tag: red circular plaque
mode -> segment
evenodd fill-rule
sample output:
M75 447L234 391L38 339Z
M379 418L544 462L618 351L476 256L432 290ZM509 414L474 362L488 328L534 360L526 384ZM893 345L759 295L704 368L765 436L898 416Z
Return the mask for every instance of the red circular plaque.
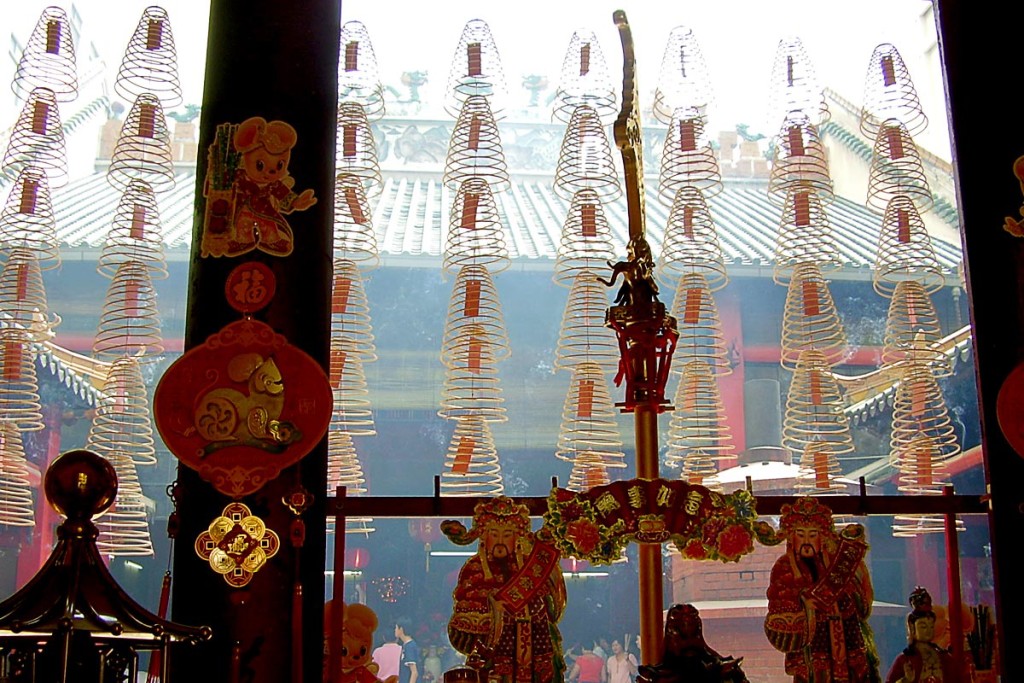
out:
M260 262L252 261L240 265L233 269L226 279L225 286L225 293L228 303L236 310L244 314L253 312L263 308L273 299L276 291L276 279L270 267Z

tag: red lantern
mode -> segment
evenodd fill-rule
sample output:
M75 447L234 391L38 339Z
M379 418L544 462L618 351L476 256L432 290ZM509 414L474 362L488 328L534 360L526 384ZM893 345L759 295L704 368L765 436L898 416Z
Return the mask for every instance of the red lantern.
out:
M345 569L363 570L368 564L370 557L368 550L364 548L355 547L357 548L345 548Z

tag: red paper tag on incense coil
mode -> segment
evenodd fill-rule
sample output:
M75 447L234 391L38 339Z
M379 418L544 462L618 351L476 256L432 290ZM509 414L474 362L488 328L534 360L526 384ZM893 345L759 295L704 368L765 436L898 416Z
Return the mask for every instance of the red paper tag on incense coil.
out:
M49 106L46 102L38 101L34 102L31 128L33 133L39 135L46 135L48 132Z
M463 309L463 317L475 317L480 315L481 285L481 281L473 279L465 280L465 299Z
M801 128L798 126L791 126L788 130L787 139L788 137L789 156L805 156L806 152Z
M38 181L31 179L25 179L23 183L19 206L19 213L30 215L35 214L38 194Z
M476 42L467 44L467 74L474 77L482 75L482 51L480 42Z
M809 193L805 192L797 192L794 196L794 222L797 227L806 227L810 225L810 208Z
M345 45L344 60L344 69L346 72L350 72L358 70L358 55L359 41L350 41Z
M906 209L897 209L897 239L900 244L908 244L911 240L909 213Z
M156 50L161 49L162 45L163 21L159 19L150 19L147 27L146 50Z
M594 392L594 380L590 379L582 379L579 384L577 406L576 414L577 418L591 418L593 414Z
M60 40L61 22L56 20L49 20L47 24L46 39L46 44L45 51L49 54L59 54L60 50Z
M592 204L583 204L580 206L581 226L581 233L583 237L597 237L596 212L596 206Z
M818 288L816 283L812 281L803 281L802 288L803 312L805 316L815 316L820 315L820 301Z
M889 148L889 158L892 160L897 160L905 157L905 152L902 137L899 128L895 127L890 127L886 129L886 137Z
M590 65L590 57L591 47L589 43L585 43L581 45L580 52L580 67L579 76L585 76L589 73Z
M896 84L896 79L893 59L891 55L883 55L880 60L880 67L883 78L883 85L887 87Z
M345 187L344 190L345 201L354 222L358 224L366 224L366 218L355 187Z
M693 239L694 235L693 222L695 211L694 207L690 206L685 206L683 212L683 234L688 239Z
M454 474L468 474L469 468L475 446L475 440L469 436L461 436L451 470Z
M685 152L691 152L696 150L696 136L694 122L689 120L679 122L680 151Z
M332 313L337 314L343 314L347 312L352 283L349 278L340 277L335 281L334 292L332 298Z
M475 229L477 220L477 212L480 195L477 193L467 192L464 196L461 218L460 227L464 229Z

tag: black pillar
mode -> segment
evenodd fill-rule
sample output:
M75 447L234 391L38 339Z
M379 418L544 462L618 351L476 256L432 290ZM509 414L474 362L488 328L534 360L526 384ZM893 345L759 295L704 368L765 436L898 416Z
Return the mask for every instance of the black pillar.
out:
M1013 615L1024 602L1024 584L1019 577L1019 549L1024 497L1024 460L1009 444L996 418L996 401L1005 379L1022 358L1024 338L1024 240L1003 230L1005 216L1021 220L1022 189L1013 172L1014 159L1024 154L1024 118L1019 71L1024 6L1020 3L981 4L967 0L936 0L940 46L944 65L957 172L959 199L976 345L986 471L992 506L990 525L997 594L996 618L1001 627L1002 680L1024 680L1024 661L1009 649L1024 638L1024 625Z
M326 370L328 359L332 237L332 206L341 0L212 0L201 127L185 347L189 351L241 315L225 303L224 286L228 272L245 261L258 261L270 267L276 277L277 292L269 307L253 314L312 357ZM242 683L295 683L296 663L301 663L303 681L320 683L322 674L326 491L326 440L300 462L241 501L281 537L281 549L245 588L232 588L192 549L196 539L231 501L183 464L179 466L181 528L175 546L172 619L181 623L212 626L213 640L194 649L183 648L172 655L172 681L233 681L234 669ZM252 117L289 123L298 134L288 168L297 192L312 188L318 201L313 207L286 216L294 234L294 251L288 256L274 256L259 248L237 257L201 256L205 204L203 187L208 165L207 152L220 123L241 123ZM300 552L292 548L288 532L293 517L281 500L299 482L316 497L313 507L305 512L306 538ZM293 619L293 580L299 567L304 591L300 624ZM292 656L292 635L302 626L301 658Z

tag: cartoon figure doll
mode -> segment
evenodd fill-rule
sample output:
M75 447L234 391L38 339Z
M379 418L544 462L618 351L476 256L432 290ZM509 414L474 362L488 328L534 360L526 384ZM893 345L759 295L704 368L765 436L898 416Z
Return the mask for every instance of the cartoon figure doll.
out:
M252 117L238 125L224 124L218 127L216 138L209 150L209 161L204 195L208 200L202 243L202 256L238 256L257 248L271 255L286 256L292 252L294 244L293 232L284 215L307 209L317 202L312 188L297 194L292 190L295 181L288 173L291 151L297 140L297 134L292 126L282 121L267 121L261 117Z

